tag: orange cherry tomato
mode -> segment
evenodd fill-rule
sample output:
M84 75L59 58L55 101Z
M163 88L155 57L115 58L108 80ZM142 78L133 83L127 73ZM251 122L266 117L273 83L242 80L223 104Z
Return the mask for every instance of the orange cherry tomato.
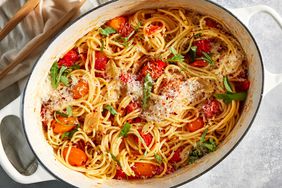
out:
M196 120L189 123L188 122L188 126L187 124L186 127L190 132L194 132L203 127L204 127L204 122L202 118L200 117L196 119Z
M75 166L81 166L85 164L88 158L84 151L78 148L72 147L70 150L69 156L68 157L68 161L70 165ZM68 152L68 148L65 148L63 151L63 155L64 159L66 159L67 153Z
M107 24L107 25L111 27L117 31L120 29L121 29L121 28L126 22L127 21L125 17L121 16L114 18L108 21Z
M157 166L149 163L144 163L136 162L132 168L133 172L134 171L137 178L149 178L151 177L157 173Z
M158 30L161 29L161 26L155 25L150 25L147 29L146 27L146 32L148 35L152 35L154 33Z
M61 116L57 117L57 122L56 120L52 120L51 126L53 127L53 132L57 134L60 133L62 133L67 132L71 130L75 127L77 123L77 119L73 117L64 117Z
M77 84L73 86L75 87L72 88L73 97L74 99L78 99L88 94L89 90L89 87L87 82L83 80L79 80Z

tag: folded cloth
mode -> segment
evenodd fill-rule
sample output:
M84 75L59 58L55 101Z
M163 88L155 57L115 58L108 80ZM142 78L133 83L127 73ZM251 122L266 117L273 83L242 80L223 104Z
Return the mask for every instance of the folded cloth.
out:
M17 55L27 46L37 42L40 36L44 34L50 28L62 17L75 6L79 3L80 0L41 0L38 6L23 19L0 43L0 70L2 69L14 60ZM46 49L48 45L51 40L47 41L26 58L23 63L22 63L17 66L10 72L4 78L0 79L0 91L21 79L29 74L33 65L42 53L44 49ZM18 9L23 6L26 0L0 0L0 28L2 28L9 19L16 13ZM86 1L82 7L80 13L83 13L97 5L96 1L92 0L90 1Z

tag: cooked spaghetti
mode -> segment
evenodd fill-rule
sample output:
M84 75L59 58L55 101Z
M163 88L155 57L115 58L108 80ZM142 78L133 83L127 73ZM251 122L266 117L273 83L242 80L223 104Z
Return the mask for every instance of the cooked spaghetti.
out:
M231 132L240 116L240 110L244 102L249 85L247 63L244 53L239 43L228 30L224 24L214 18L184 9L158 9L156 10L141 10L131 15L120 16L108 21L103 25L95 28L76 42L71 50L52 64L47 82L52 88L43 99L41 113L43 128L47 140L54 150L56 158L63 164L69 168L82 173L91 178L139 179L141 178L162 177L194 162L205 155L216 150L218 146Z

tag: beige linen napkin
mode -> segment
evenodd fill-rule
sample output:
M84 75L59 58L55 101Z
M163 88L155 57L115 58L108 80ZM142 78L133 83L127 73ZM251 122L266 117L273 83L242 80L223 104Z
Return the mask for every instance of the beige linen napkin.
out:
M13 61L14 58L27 46L37 42L38 38L42 35L79 2L79 0L41 0L38 6L23 19L0 43L0 69L1 69ZM33 65L41 54L47 47L51 40L49 40L39 48L33 52L26 60L13 69L10 73L0 80L0 91L21 79L29 74ZM0 27L2 29L5 24L16 12L20 7L22 7L26 0L0 0ZM81 13L85 12L90 9L98 5L96 1L91 0L85 2L81 9Z

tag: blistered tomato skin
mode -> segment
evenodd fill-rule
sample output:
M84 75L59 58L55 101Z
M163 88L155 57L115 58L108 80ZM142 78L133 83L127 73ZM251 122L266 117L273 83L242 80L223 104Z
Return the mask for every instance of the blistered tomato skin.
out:
M220 114L222 112L221 108L221 104L218 100L214 99L213 100L209 100L206 104L204 104L202 108L206 117L209 118L213 117Z
M199 57L203 56L203 52L208 53L209 53L211 49L211 45L210 40L206 39L202 40L199 40L192 43L194 44L192 45L197 46L197 51L196 53L198 57Z
M145 77L148 73L150 74L153 80L155 80L159 78L164 72L164 70L167 65L166 63L160 60L155 60L157 61L150 61L144 66L143 67L141 70L140 78L138 79L141 79Z
M195 120L187 124L186 127L189 131L190 132L194 132L204 127L204 122L202 118L200 117Z
M78 53L75 49L73 49L71 50L63 56L64 57L59 60L58 65L59 67L63 66L70 67L74 65L76 61L78 61L80 57Z

